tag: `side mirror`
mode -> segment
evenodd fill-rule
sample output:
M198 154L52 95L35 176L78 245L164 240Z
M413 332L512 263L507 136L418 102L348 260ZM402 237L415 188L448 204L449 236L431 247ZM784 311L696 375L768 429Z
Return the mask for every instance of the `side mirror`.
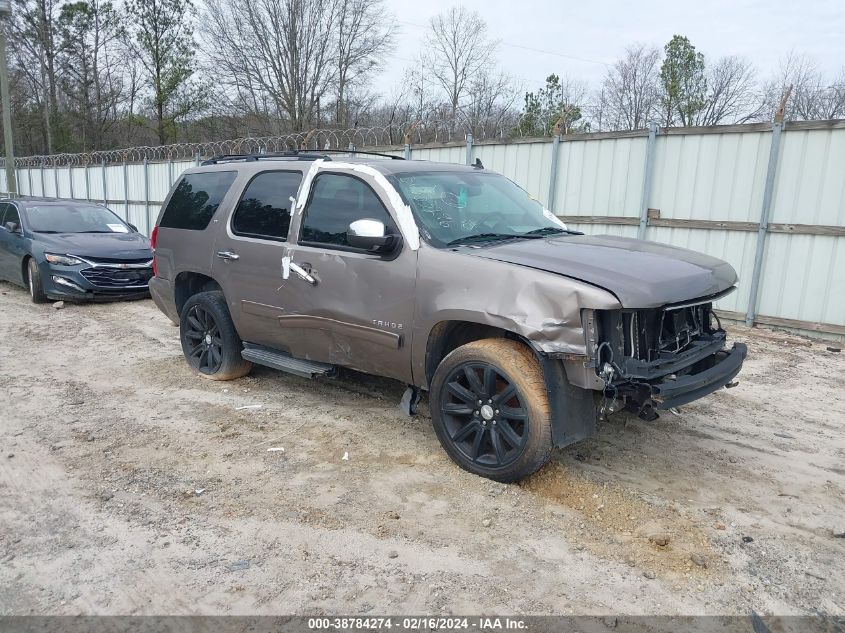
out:
M17 223L13 222L9 221L11 222L6 222L4 226L9 233L21 233L20 228L20 227Z
M388 234L385 225L380 221L372 219L360 219L351 223L347 230L347 240L350 246L375 253L388 253L394 251L401 241L401 236L392 234Z
M127 223L130 229L132 229L135 233L139 232L138 228L134 224L128 223Z

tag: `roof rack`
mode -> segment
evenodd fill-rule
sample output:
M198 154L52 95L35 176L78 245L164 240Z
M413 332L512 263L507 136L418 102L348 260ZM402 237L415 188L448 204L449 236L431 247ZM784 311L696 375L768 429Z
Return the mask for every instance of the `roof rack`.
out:
M318 150L325 153L344 154L356 154L376 156L387 158L394 160L405 160L404 157L384 153L367 151L352 149L344 149L339 148L333 149Z
M318 153L294 150L289 151L257 154L228 154L215 156L206 160L201 163L203 165L212 165L224 162L233 162L237 161L246 162L253 162L266 159L276 159L305 160L330 159L329 157Z
M254 162L260 160L270 159L309 160L332 160L329 154L356 154L389 158L395 160L404 160L403 157L389 154L351 149L325 149L323 150L290 150L283 152L279 152L255 154L231 154L215 156L202 162L201 165L212 165L224 162L233 162L237 161L248 162Z

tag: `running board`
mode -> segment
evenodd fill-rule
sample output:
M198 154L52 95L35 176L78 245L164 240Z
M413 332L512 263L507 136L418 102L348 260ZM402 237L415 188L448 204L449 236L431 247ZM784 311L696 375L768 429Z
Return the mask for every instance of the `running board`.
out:
M246 344L241 354L244 359L258 364L297 375L309 379L319 375L329 375L335 371L335 365L295 358L285 353L256 345Z

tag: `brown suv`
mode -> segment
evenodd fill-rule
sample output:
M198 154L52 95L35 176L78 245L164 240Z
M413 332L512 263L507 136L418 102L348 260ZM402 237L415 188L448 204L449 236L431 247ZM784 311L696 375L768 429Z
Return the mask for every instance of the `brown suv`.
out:
M593 434L598 417L623 408L653 420L656 410L685 404L731 383L747 354L744 344L726 348L726 337L710 305L733 289L738 278L729 264L711 257L662 244L610 236L588 236L572 231L510 180L481 167L344 154L291 152L287 154L219 157L187 171L170 191L153 233L156 273L149 286L157 306L180 326L183 351L190 365L207 378L225 380L244 376L254 362L309 377L328 374L338 365L396 379L410 385L403 402L408 413L414 410L421 389L428 391L434 428L446 452L464 469L503 482L521 479L544 465L553 446L564 446Z

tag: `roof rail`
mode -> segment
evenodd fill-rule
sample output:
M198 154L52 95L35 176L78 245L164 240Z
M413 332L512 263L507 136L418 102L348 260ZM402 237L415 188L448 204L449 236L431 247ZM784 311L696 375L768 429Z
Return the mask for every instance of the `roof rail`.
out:
M237 161L248 162L252 162L267 159L314 160L320 159L331 160L329 156L311 151L290 150L283 152L277 152L257 154L234 154L218 155L203 161L201 165L212 165L224 162L233 162Z
M231 154L215 156L202 162L201 165L212 165L225 162L233 162L237 161L248 162L269 159L312 160L322 159L331 160L330 154L353 154L382 157L397 160L404 160L404 157L383 153L349 149L339 149L309 150L290 150L283 152L279 152L256 154Z
M404 157L384 153L367 151L352 149L344 149L339 148L335 149L330 149L318 150L325 153L344 154L356 154L376 156L393 159L394 160L405 160Z

